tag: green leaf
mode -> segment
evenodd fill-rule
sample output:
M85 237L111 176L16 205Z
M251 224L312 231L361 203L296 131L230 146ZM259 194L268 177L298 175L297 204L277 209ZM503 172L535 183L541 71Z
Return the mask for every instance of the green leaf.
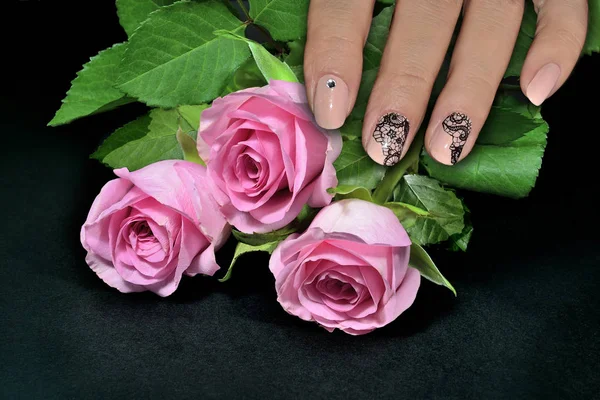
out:
M230 279L232 274L233 268L240 256L252 252L266 252L270 254L275 250L279 242L273 242L257 246L253 246L243 243L238 243L236 247L234 255L232 261L226 274L223 278L219 279L219 282L225 282Z
M544 122L527 116L507 108L493 107L491 110L487 120L481 131L477 140L477 144L484 145L501 145L519 139L525 133L536 129L541 126Z
M373 202L370 190L360 186L343 185L339 185L335 188L332 188L327 191L336 195L335 200L351 199L359 199L364 200L369 202Z
M389 29L392 18L394 7L386 7L373 19L368 37L364 48L363 57L363 72L355 106L351 114L351 119L362 120L364 117L366 108L377 74L389 32Z
M418 270L423 277L438 285L444 286L453 292L456 297L457 292L447 279L443 276L429 255L420 245L413 243L411 246L409 266Z
M181 128L176 132L176 138L180 146L183 153L184 160L196 163L204 166L206 165L200 157L198 153L196 142L191 136L183 132Z
M340 157L334 162L334 166L337 172L338 184L342 185L359 186L368 189L374 189L383 177L385 173L385 167L374 162L367 154L364 150L360 141L349 140L344 142Z
M385 47L394 10L394 7L386 7L373 19L367 40L364 47L363 56L363 71L377 70L379 68L383 53Z
M438 243L447 240L450 236L462 232L464 228L464 208L462 203L452 191L444 189L437 181L428 177L419 175L405 175L394 194L394 201L414 206L428 214L426 215L415 209L408 209L417 215L413 225L405 227L412 241L421 245Z
M304 38L287 43L290 50L289 54L285 58L285 62L288 64L300 83L304 83L304 70L303 66L304 56L304 50L306 42Z
M497 123L493 117L485 123L496 128L483 128L487 132L480 143L476 144L468 157L453 166L446 166L436 162L432 158L425 154L422 159L422 163L430 176L454 187L475 191L489 193L514 198L521 198L527 196L535 184L542 162L546 141L548 126L542 118L532 118L526 122L514 116L505 115L501 123ZM520 113L494 108L494 116L509 113L523 115L523 109Z
M340 128L340 132L344 139L352 140L356 140L362 138L362 130L363 122L360 120L347 120L344 125Z
M297 78L299 82L303 84L305 83L304 70L303 65L299 65L295 66L292 66L290 67L293 72Z
M118 74L118 66L126 48L126 44L118 44L101 52L84 65L82 70L77 73L77 77L72 81L72 85L55 116L47 125L54 126L66 124L82 117L114 109L122 105L135 101L134 99L126 97L124 93L114 87Z
M118 80L119 88L149 105L169 108L181 105L210 102L221 94L236 70L246 61L250 54L248 46L243 43L214 35L215 30L227 30L233 32L243 29L242 23L232 15L224 4L216 0L210 0L202 2L179 2L153 12L148 19L132 36L120 68L121 72Z
M177 109L166 110L160 109L154 109L146 116L126 125L110 136L92 156L94 158L113 168L127 167L131 171L136 170L158 161L169 159L185 159L176 135L181 126L184 134L191 129L191 125L187 125L187 121ZM144 134L142 135L144 124L148 124Z
M234 75L232 80L228 84L220 96L222 97L230 93L249 88L265 86L267 83L253 58L251 57L238 68Z
M260 44L239 35L226 31L219 30L214 33L217 35L227 37L233 40L237 40L247 43L250 49L256 64L267 82L271 80L279 80L293 82L298 82L298 80L288 64L280 60L273 55Z
M286 56L285 61L288 65L293 66L299 66L303 65L304 59L304 54L306 41L304 38L296 40L287 43L289 50L289 54Z
M252 246L260 246L269 243L275 242L279 242L286 239L290 235L299 231L295 228L290 226L272 232L266 233L252 233L252 234L241 232L235 229L232 230L233 236L240 242Z
M590 55L594 52L600 52L600 0L589 0L588 7L589 11L588 26L588 31L586 41L583 49L583 53Z
M363 72L355 105L350 115L350 118L356 120L363 120L365 115L368 102L372 90L376 79L377 78L378 70L371 70Z
M273 242L283 241L291 234L304 231L310 224L318 212L318 210L305 206L304 207L296 219L285 227L268 233L254 233L250 234L241 232L235 229L232 230L234 237L240 242L253 246L258 246Z
M533 3L529 0L525 1L525 7L520 29L510 62L504 77L516 76L520 76L524 62L535 35L537 20L537 15L534 10Z
M185 105L178 107L178 111L181 117L188 123L190 127L194 132L193 137L195 137L199 129L201 113L210 106L202 103L202 105Z
M450 246L450 250L455 251L461 251L466 252L470 240L473 232L473 227L469 221L469 223L465 222L465 227L461 233L451 236L450 240L451 244Z
M267 29L274 39L282 41L287 41L301 38L306 36L306 28L309 0L249 0L250 8L249 12L251 17L255 23Z
M494 105L500 108L504 109L508 109L513 112L520 114L528 118L533 119L542 119L540 106L536 106L528 101L521 100L518 96L514 95L498 95L495 99ZM490 113L491 114L495 111L492 109Z
M117 130L103 142L103 144L89 157L101 161L111 153L128 143L142 138L147 135L149 126L151 121L150 115L147 114L125 125Z
M131 36L138 27L147 19L149 14L157 10L161 7L170 5L179 0L116 0L117 13L119 18L120 23L126 32L128 36Z
M383 205L391 210L392 210L401 223L403 227L407 230L412 227L416 224L419 218L424 217L430 217L430 213L427 211L415 206L406 203L396 202L388 202Z

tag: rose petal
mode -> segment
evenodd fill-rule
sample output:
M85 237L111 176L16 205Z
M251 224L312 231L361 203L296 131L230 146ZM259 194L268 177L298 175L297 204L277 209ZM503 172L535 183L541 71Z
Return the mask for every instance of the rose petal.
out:
M333 164L340 155L342 147L342 139L340 133L337 131L325 131L324 133L328 139L328 145L326 153L326 159L324 163L323 170L316 180L314 188L308 203L310 207L317 208L323 207L329 205L333 197L327 190L335 187L338 185L338 181L335 168L334 168Z
M123 293L141 292L146 290L145 286L136 285L125 281L118 273L110 262L96 254L88 252L85 259L86 262L89 266L98 276L101 279L107 284Z
M326 233L332 232L349 234L355 237L360 237L366 244L378 244L402 247L410 246L411 242L406 232L395 215L390 209L357 199L349 199L333 203L319 212L311 224L311 228L320 228Z
M203 251L194 259L185 273L190 276L194 276L198 274L202 274L210 276L213 276L220 268L216 261L215 256L215 246L216 245L212 244Z
M370 330L384 326L395 320L400 315L413 304L420 285L420 273L413 268L409 268L407 272L406 276L398 290L398 295L391 297L388 303L379 307L378 312L361 319L350 319L340 324L340 329L349 328L358 331Z
M287 94L282 91L279 93L268 94L264 93L254 93L252 98L242 104L239 109L261 117L259 121L263 122L272 127L280 124L291 116L309 121L314 121L314 116L306 102L296 102ZM265 118L262 118L264 114Z
M296 172L294 178L293 192L298 192L304 188L318 176L322 173L325 161L327 148L327 138L312 125L305 123L301 125L299 120L295 120L296 151L294 162Z
M318 315L333 321L342 321L348 318L343 312L337 312L321 302L313 301L306 295L304 288L300 288L298 291L298 297L300 304L306 308L313 316Z

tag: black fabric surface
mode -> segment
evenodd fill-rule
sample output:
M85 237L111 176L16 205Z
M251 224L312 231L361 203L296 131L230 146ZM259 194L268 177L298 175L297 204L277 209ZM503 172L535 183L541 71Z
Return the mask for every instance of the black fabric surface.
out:
M84 262L84 252L79 243L79 229L96 194L113 173L88 157L108 134L144 111L144 107L135 105L59 128L46 127L79 67L96 52L126 38L120 29L112 1L81 3L69 14L67 4L47 1L14 1L4 17L17 22L17 27L4 26L3 77L1 129L4 154L0 157L2 222L0 226L0 395L6 399L103 398L369 398L514 399L537 398L598 399L600 362L600 285L598 217L598 103L600 56L584 58L564 88L546 103L543 112L552 129L539 184L529 198L518 201L470 193L465 198L474 215L475 234L467 254L433 252L435 260L459 293L456 299L445 289L424 281L414 306L392 324L369 335L355 338L339 332L331 333L286 314L278 305L266 257L248 256L241 260L232 280L224 285L208 278L186 279L174 295L164 300L150 293L122 295L99 280ZM227 263L231 248L221 253L221 263Z

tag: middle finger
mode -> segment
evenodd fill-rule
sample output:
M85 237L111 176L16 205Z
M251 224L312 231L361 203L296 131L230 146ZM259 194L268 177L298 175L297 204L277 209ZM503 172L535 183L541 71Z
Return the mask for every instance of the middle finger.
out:
M363 145L371 158L378 163L388 166L396 164L406 153L423 119L433 85L449 45L461 8L461 0L398 0L378 75L367 106L363 128Z

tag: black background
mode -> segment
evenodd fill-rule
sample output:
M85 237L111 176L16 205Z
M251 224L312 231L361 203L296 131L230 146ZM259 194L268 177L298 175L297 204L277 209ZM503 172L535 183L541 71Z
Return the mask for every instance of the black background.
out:
M85 264L78 234L94 196L113 173L88 157L108 134L145 110L136 105L59 128L46 127L80 66L99 51L126 38L119 26L113 1L67 3L13 0L3 14L1 111L0 127L2 134L0 220L0 393L5 398L340 398L594 398L600 389L600 295L598 189L600 55L583 59L566 85L544 105L543 113L552 130L538 185L529 198L518 201L471 193L465 197L473 213L475 234L468 254L433 253L436 260L460 294L456 299L447 290L424 281L414 306L391 325L366 336L354 337L338 332L332 334L286 314L277 303L266 257L244 257L230 282L222 284L207 278L186 279L174 295L163 300L152 294L123 295L103 284Z

